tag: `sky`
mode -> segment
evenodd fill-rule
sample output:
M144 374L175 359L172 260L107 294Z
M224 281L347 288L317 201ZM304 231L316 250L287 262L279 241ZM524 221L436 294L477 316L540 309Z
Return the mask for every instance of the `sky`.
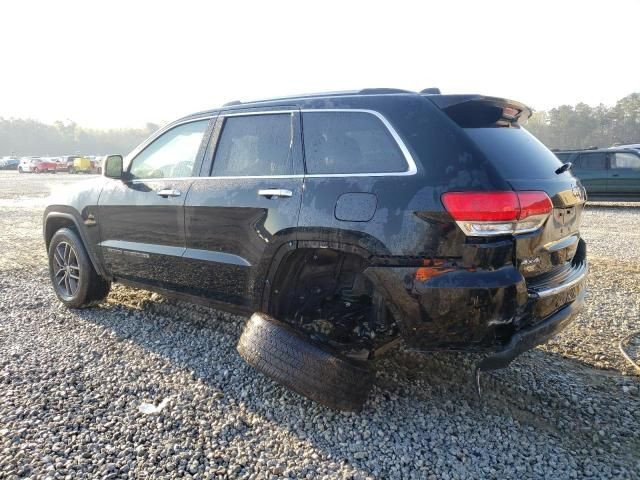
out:
M359 89L370 87L392 87L418 91L427 87L439 87L443 93L478 93L517 99L539 110L580 102L609 105L632 92L640 92L640 0L576 1L391 1L219 1L54 1L21 0L0 2L0 117L31 118L47 122L72 120L85 127L117 128L167 122L188 113L213 108L231 100L249 100L303 93Z

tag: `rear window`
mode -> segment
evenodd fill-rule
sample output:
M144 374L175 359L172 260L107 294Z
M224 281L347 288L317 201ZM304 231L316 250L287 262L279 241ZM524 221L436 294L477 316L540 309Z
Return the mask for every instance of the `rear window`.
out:
M465 131L503 176L507 179L530 179L534 178L545 179L556 177L555 170L562 166L562 162L543 144L523 128L466 128Z
M387 173L396 172L404 172L409 168L401 150L389 131L379 118L369 112L303 112L303 122L305 157L307 172L313 174Z

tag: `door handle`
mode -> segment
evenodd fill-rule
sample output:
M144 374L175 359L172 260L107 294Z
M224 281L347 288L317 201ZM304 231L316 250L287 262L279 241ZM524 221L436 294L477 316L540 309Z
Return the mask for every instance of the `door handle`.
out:
M292 197L293 191L286 189L262 189L258 191L259 195L265 197L269 199L273 198Z
M615 177L619 177L619 174L613 174L610 176Z
M181 195L180 191L176 189L161 189L156 192L158 196L160 196L165 198L172 197L177 197Z

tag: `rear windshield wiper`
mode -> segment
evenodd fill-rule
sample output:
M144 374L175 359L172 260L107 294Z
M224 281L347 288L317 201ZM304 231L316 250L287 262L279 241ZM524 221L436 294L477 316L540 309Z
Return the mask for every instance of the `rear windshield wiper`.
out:
M555 171L556 174L561 174L564 172L572 169L572 164L571 162L567 162L557 169Z

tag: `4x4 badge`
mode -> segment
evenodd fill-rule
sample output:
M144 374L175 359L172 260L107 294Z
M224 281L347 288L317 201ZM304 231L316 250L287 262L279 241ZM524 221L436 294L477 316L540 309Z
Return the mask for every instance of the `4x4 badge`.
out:
M583 200L583 198L582 189L578 186L576 185L572 187L572 192L577 199L582 200Z

